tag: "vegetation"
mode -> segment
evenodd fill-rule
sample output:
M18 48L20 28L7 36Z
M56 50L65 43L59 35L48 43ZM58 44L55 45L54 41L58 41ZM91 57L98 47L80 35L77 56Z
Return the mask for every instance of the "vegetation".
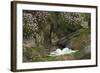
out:
M44 11L39 11L23 10L23 62L27 62L42 61L50 61L63 60L67 60L90 59L91 56L90 51L91 50L90 43L90 38L91 31L90 33L91 21L91 15L90 13L86 13L70 12L62 12ZM47 56L51 53L50 52L58 48L66 48L64 47L68 47L74 50L79 50L78 52L70 54L68 54L61 56L53 57ZM88 49L88 53L87 51Z

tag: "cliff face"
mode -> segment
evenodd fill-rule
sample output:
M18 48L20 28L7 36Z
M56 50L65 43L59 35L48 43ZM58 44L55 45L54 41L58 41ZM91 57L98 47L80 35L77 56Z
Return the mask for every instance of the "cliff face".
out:
M34 60L39 59L40 62L43 58L43 62L44 61L43 57L47 56L50 52L58 48L64 49L62 48L68 47L75 50L80 50L78 51L85 49L85 51L87 46L90 50L90 46L89 48L88 46L92 45L90 43L90 29L91 24L90 19L91 15L88 13L83 13L67 12L58 12L36 11L27 10L23 10L23 49L24 61L36 61ZM37 56L37 58L33 59L33 56ZM36 51L37 53L37 54L35 53ZM81 54L84 55L84 54L85 53Z

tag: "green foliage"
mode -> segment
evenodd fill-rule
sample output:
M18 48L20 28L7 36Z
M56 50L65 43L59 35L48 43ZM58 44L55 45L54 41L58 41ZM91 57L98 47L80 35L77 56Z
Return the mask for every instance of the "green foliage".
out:
M60 56L50 56L47 54L45 53L47 52L44 53L40 51L43 51L43 49L33 48L26 48L26 50L24 50L23 56L24 54L23 61L24 62L34 62L47 61L51 61L64 60L73 60L74 59L74 55L72 54L69 55L69 54L64 55Z
M23 24L24 22L23 29L23 36L26 40L27 39L32 36L33 32L32 27L30 27L31 22L29 21L31 21L29 17L28 16L24 16L23 19Z
M38 46L32 47L28 47L28 48L24 46L23 54L24 58L23 57L24 62L42 61L47 61L62 60L66 60L81 59L90 58L90 53L83 55L84 53L79 50L84 49L86 46L90 45L90 37L91 31L90 33L91 18L91 14L89 13L85 13L69 12L61 12L45 11L32 11L24 10L23 13L23 37L25 40L30 38L35 40L35 42L34 43ZM48 56L48 51L50 54L50 50L54 47L58 47L60 46L56 45L61 38L65 37L65 39L59 42L62 42L67 46L72 49L76 49L80 51L78 52L74 54L60 56L56 57L52 57ZM55 42L56 44L52 43ZM88 23L88 27L87 25ZM81 55L82 53L82 57Z

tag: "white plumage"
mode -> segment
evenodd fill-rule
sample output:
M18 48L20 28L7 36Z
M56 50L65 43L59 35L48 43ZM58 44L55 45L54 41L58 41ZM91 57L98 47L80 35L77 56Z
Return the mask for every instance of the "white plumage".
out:
M61 49L63 50L59 49L59 48L52 52L51 51L49 56L56 56L68 54L73 53L79 51L77 50L72 50L66 47L66 48Z
M61 49L57 48L59 49L54 50L56 51L50 52L51 57L52 56L55 56L62 55L62 53Z

